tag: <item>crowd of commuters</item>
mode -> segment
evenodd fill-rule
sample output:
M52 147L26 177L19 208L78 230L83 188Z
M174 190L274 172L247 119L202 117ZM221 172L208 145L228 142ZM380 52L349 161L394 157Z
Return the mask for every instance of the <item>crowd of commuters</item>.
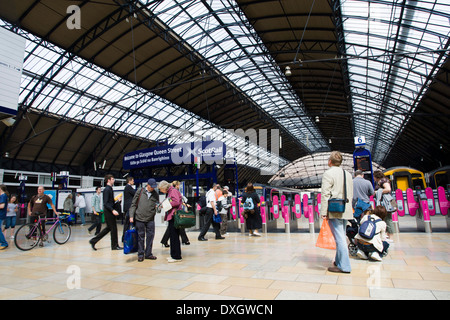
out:
M155 216L164 206L165 201L171 204L165 210L164 220L168 224L161 241L164 247L170 247L170 255L167 259L169 263L182 261L181 244L190 245L189 239L184 229L175 227L174 216L180 208L191 209L187 199L180 192L180 181L170 183L164 180L158 183L151 177L145 186L135 189L133 177L128 177L123 193L115 197L113 190L115 179L113 175L109 174L104 177L105 186L103 192L101 187L97 187L91 199L92 215L92 225L87 229L90 235L95 228L95 234L89 241L93 250L97 250L96 244L109 233L111 250L122 250L118 240L117 219L122 211L122 194L123 196L123 242L126 231L133 227L137 230L137 251L138 261L158 259L153 253L153 243L155 235ZM375 221L376 230L374 238L368 239L358 235L353 239L358 249L357 257L381 262L389 247L390 237L394 231L391 212L384 207L380 199L392 191L389 179L380 171L374 172L375 187L365 178L363 171L357 170L353 179L350 173L341 168L343 158L340 152L332 151L328 160L329 169L324 172L322 179L320 216L324 219L328 219L332 234L336 243L336 252L333 265L328 268L329 272L351 273L351 268L346 235L347 222L354 219L359 226L370 219ZM198 237L198 241L207 241L206 235L212 225L216 240L223 240L227 234L228 218L230 212L232 195L228 187L222 187L218 184L213 184L206 194L203 205L200 197L200 217L203 221ZM263 228L260 210L260 200L252 183L248 183L241 199L246 227L250 236L261 237L259 230ZM14 230L18 208L16 195L10 196L5 186L0 185L0 224L5 226L0 234L0 250L7 248L8 244L5 238L6 230L10 230L10 238L14 239ZM47 215L48 205L54 214L58 214L51 198L44 193L44 188L40 186L37 194L30 199L27 212L32 223ZM69 213L77 212L81 220L81 225L85 225L86 200L81 193L77 193L75 201L70 193L64 201L63 210ZM330 210L329 204L337 199L343 202L342 210ZM372 206L370 202L370 196L375 196L376 205ZM164 195L164 200L160 202L160 194ZM102 230L102 222L106 222L106 226ZM41 227L45 233L45 223Z

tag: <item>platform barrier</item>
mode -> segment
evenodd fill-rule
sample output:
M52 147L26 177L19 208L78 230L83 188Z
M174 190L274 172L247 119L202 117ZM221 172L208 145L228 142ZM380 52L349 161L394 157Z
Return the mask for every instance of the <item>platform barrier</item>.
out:
M296 215L294 211L295 205L295 200L291 201L287 200L286 201L285 198L282 201L283 205L282 210L282 216L284 220L285 230L286 233L294 232L299 229L298 228L298 220Z
M449 199L450 193L449 187L447 191L447 196L445 190L441 185L437 190L438 202L441 214L446 217L447 229L450 230L450 214L449 216L450 201Z
M310 233L319 232L320 230L320 220L319 218L320 214L315 212L314 203L314 194L312 194L311 199L307 196L309 195L304 194L303 197L303 206L304 216L308 219L309 223L309 231Z
M232 197L230 210L229 214L229 218L227 222L227 230L231 232L235 232L240 230L240 227L238 219L238 212L236 202L236 198L234 197Z
M295 215L297 219L301 219L301 198L299 194L296 194L294 198L294 207L293 205L292 210Z
M423 231L427 233L431 233L432 231L430 216L430 213L428 209L428 200L424 191L417 190L415 195L414 192L410 187L406 191L406 195L409 213L411 216L415 216L416 218L417 229L420 231Z

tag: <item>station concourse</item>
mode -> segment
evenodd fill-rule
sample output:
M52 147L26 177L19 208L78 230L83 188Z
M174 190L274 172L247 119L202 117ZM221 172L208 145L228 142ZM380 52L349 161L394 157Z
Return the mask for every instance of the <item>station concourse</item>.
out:
M0 200L15 198L14 202L0 209L0 219L6 229L0 239L0 300L173 300L177 301L250 300L450 300L450 5L447 0L353 0L292 0L152 1L148 0L54 1L11 0L0 2ZM315 246L321 227L322 180L331 152L339 151L343 156L342 168L353 176L358 169L377 190L376 172L382 172L390 183L393 209L389 214L389 251L382 261L361 260L349 249L352 273L337 275L326 270L334 261L335 251ZM154 255L159 259L138 261L137 255L109 249L109 235L97 243L95 252L89 244L88 226L96 219L91 203L97 187L106 188L104 177L110 173L116 178L112 190L118 206L117 229L119 239L127 230L125 204L118 201L131 176L134 180L133 190L145 186L149 178L160 181L180 181L180 192L197 216L195 226L185 230L190 244L181 246L183 262L167 263L170 248L159 243L167 228L164 211L155 213ZM15 242L21 226L29 222L28 204L35 204L38 187L45 189L45 199L51 198L58 213L68 212L71 234L67 243L58 245L50 232L41 245L23 252ZM214 185L227 186L231 196L225 240L217 241L210 231L205 242L196 240L204 221L199 200ZM247 184L252 183L259 198L260 234L247 230L242 200ZM51 206L41 217L54 218ZM370 205L377 206L376 194L370 197ZM69 194L75 207L68 206Z

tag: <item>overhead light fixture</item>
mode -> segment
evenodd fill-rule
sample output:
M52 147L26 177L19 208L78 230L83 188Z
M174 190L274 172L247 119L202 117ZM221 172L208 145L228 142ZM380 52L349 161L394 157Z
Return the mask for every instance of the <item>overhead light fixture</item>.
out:
M316 116L315 118L315 122L318 123L320 122L320 120L319 116Z
M102 108L104 107L100 108L98 113L100 114L98 115L104 115L104 108Z
M6 118L1 120L5 125L9 127L13 126L16 120L12 117L8 118Z
M285 71L285 75L287 76L291 76L292 74L290 66L286 66Z
M332 142L332 140L330 138L328 142L329 142L330 145Z

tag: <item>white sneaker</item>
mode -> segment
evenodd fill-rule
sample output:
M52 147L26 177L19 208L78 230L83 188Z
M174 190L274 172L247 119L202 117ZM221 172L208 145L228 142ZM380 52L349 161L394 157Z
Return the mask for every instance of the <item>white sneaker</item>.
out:
M182 262L181 261L183 260L181 259L177 259L169 258L167 259L168 263Z
M366 254L362 251L358 249L357 254L358 257L363 260L368 260L368 258Z
M371 252L369 255L369 257L373 260L378 261L382 261L382 259L379 254L378 252Z
M261 237L261 234L257 232L255 232L254 231L253 236L260 237Z

